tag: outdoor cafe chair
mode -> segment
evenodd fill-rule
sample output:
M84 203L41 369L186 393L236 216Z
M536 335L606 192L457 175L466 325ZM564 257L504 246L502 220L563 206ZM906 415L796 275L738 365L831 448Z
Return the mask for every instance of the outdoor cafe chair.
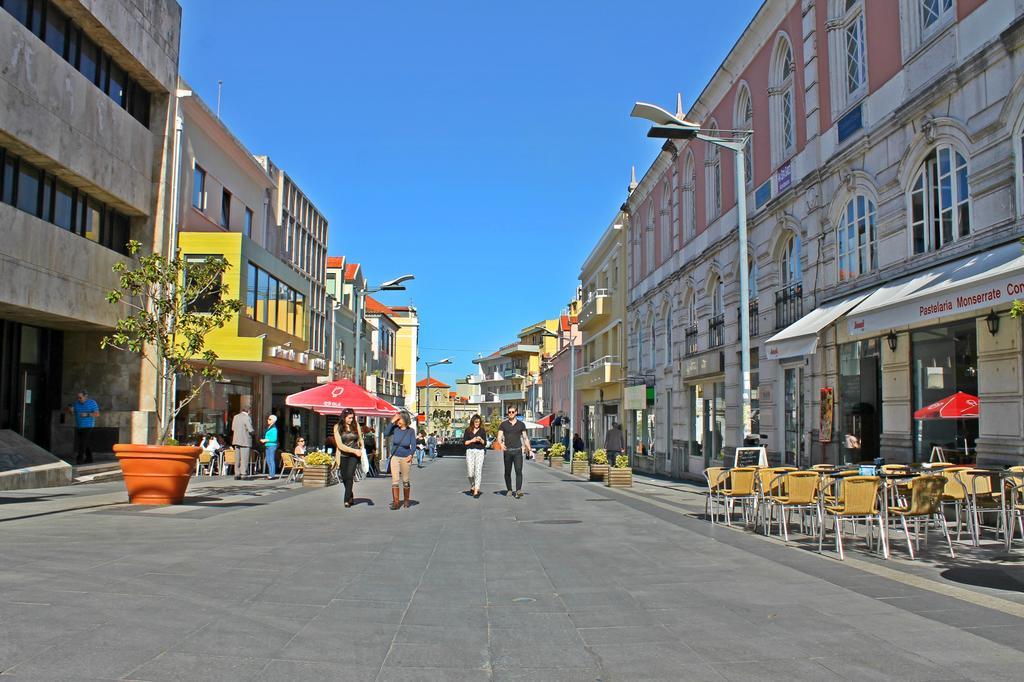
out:
M709 467L704 470L704 474L708 487L706 495L705 508L705 518L710 518L712 525L715 521L716 511L716 506L721 506L723 499L720 493L725 486L728 478L728 470L724 467Z
M232 448L228 448L223 451L222 456L222 460L221 473L222 475L226 474L227 468L229 466L234 467L236 474L241 475L237 472L236 457L236 450Z
M969 468L955 468L953 475L957 482L961 485L967 509L967 524L975 547L979 546L982 519L985 514L997 514L997 533L1002 530L1005 519L1002 496L1002 491L993 485L993 478L999 477L1003 472Z
M280 454L282 461L282 466L278 476L284 477L286 472L288 472L288 481L292 480L292 475L295 469L295 462L292 453L286 452L281 452Z
M813 533L815 518L821 524L820 508L818 503L819 481L819 472L790 470L780 473L777 478L785 480L784 491L770 496L769 516L766 529L770 533L772 519L774 512L778 510L780 533L788 543L788 526L790 513L795 510L801 512L801 530L803 526L803 520L806 512L811 512L811 528ZM782 489L782 486L772 486L777 489Z
M756 521L754 526L761 525L762 516L764 520L765 533L769 534L768 525L771 496L779 496L785 493L785 480L782 474L791 471L796 471L795 467L778 466L780 467L762 467L757 469L755 480L756 486L755 513Z
M871 527L871 523L877 521L879 529L879 540L882 546L883 554L887 554L885 539L885 528L879 506L879 493L882 480L876 476L858 476L847 476L842 481L843 490L842 501L836 504L825 505L825 511L833 518L836 547L840 559L845 560L842 538L842 523L846 521L863 520L867 522L867 539L869 547L873 545ZM819 551L821 553L824 535L824 524L822 524L819 540Z
M213 460L212 453L207 450L202 450L197 460L196 476L207 475L212 475L213 465Z
M736 504L739 503L745 523L749 524L756 502L755 478L758 467L736 467L729 470L729 478L728 485L720 491L724 503L726 524L731 526L731 517Z
M1006 550L1010 552L1015 532L1015 528L1019 528L1023 539L1024 537L1024 466L1013 466L1006 472L1004 480L1005 525L1006 530L1005 537Z
M914 543L912 543L907 521L912 518L915 528L915 542L920 545L919 522L923 519L926 545L928 528L929 523L933 521L938 524L947 542L951 558L956 558L946 520L942 510L942 494L946 482L944 477L936 475L925 475L911 480L908 485L907 502L901 505L888 507L889 518L900 518L907 543L908 551L912 560L915 558Z

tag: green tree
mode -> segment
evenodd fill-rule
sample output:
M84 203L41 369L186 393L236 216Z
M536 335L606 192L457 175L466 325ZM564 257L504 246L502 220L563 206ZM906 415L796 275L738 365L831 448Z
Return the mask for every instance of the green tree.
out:
M487 435L491 438L496 438L498 434L499 429L502 419L497 416L493 416L483 424Z
M222 278L230 264L221 256L208 256L202 261L186 261L179 251L171 260L157 253L140 255L141 243L132 239L128 244L129 254L134 258L134 267L122 261L112 266L119 279L118 287L105 296L110 304L124 306L127 315L117 321L114 332L101 339L101 348L113 348L138 354L154 369L156 376L153 399L158 419L158 443L165 444L170 440L175 419L182 409L195 398L206 384L222 378L215 351L205 347L205 335L224 326L241 307L241 301L226 299L227 287ZM175 376L185 379L191 387L179 400L171 393Z

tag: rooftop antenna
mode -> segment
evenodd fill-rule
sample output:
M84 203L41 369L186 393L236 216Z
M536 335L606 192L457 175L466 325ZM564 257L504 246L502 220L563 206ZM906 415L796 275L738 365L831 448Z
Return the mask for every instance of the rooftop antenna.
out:
M222 92L223 80L218 80L217 103L216 114L219 120L221 112L221 98Z

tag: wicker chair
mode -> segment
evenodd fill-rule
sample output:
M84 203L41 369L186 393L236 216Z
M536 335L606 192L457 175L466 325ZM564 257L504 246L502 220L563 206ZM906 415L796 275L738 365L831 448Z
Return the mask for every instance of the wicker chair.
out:
M971 532L973 544L976 548L980 544L981 522L984 514L997 514L998 530L1004 530L1002 526L1005 521L1003 506L1002 491L993 486L993 472L968 468L959 468L954 470L954 478L961 485L966 503L968 507L968 527Z
M796 471L796 467L781 467L768 467L758 468L755 479L756 487L755 512L756 520L755 526L762 524L762 514L764 519L765 533L768 534L771 501L773 496L777 497L785 494L785 479L783 474L792 471Z
M710 518L712 525L715 521L715 505L722 505L722 500L721 491L725 488L728 477L728 469L721 467L710 467L704 470L704 475L708 487L706 495L705 510L705 518Z
M1024 537L1024 466L1014 466L1009 469L1011 475L1004 480L1004 500L1006 507L1006 526L1005 543L1007 552L1011 550L1015 531L1014 521L1021 532L1021 536Z
M755 487L755 479L758 467L737 467L729 470L729 478L728 487L723 488L720 492L725 506L726 525L731 525L732 512L737 502L740 503L745 523L749 523L757 498Z
M819 474L814 471L791 471L780 474L778 478L785 478L785 493L770 496L770 511L778 510L779 514L780 535L788 542L788 528L789 516L792 511L796 510L801 512L801 528L803 524L803 512L812 512L812 532L814 518L821 525L820 508L818 504L819 484ZM768 529L770 533L772 515L768 520Z
M833 517L837 551L841 560L845 560L842 538L842 521L863 520L867 522L867 537L869 548L872 544L871 523L877 521L880 535L879 540L886 555L885 530L878 499L881 481L878 476L849 476L844 478L842 500L834 505L827 505L824 510ZM819 536L819 553L822 549L824 531Z
M933 521L938 524L947 542L951 558L956 558L952 545L948 527L942 511L942 496L946 481L944 477L936 475L926 475L914 479L908 484L907 502L900 506L890 506L888 512L891 518L900 518L906 538L908 550L911 560L915 558L914 544L911 540L907 519L913 519L915 526L915 540L919 543L918 524L923 519L925 523L926 545L929 522Z
M232 448L223 450L222 459L223 464L221 473L225 474L228 466L234 467L235 475L241 475L237 468L237 457L236 450Z

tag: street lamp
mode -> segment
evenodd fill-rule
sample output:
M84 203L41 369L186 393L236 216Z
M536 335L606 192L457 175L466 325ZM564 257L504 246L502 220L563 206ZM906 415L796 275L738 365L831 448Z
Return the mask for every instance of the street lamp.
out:
M750 338L749 315L749 265L747 255L748 238L747 234L746 195L744 171L745 146L753 131L729 131L729 138L702 133L698 124L685 120L680 101L676 113L672 114L656 105L636 102L630 116L645 119L654 123L648 132L648 137L686 140L697 139L734 152L737 195L738 231L740 271L740 315L742 414L740 440L738 445L742 445L750 422L751 412L750 389Z
M426 394L424 414L424 428L429 431L430 399L431 377L431 371L432 367L443 365L448 365L452 364L452 358L446 358L435 362L426 362L425 365L427 370L426 389Z
M401 291L406 289L403 283L416 277L411 274L407 274L385 282L376 287L368 288L364 286L356 290L355 331L355 349L356 355L354 363L354 374L355 382L361 387L366 388L361 378L362 362L361 349L362 341L363 311L366 295L383 291Z
M576 354L574 344L579 331L575 334L570 331L568 341L570 357L569 397L570 403L569 420L570 426L569 433L568 460L571 464L573 460L574 448L574 442L572 429L576 427L575 420L575 392ZM529 331L540 332L541 336L552 338L561 339L563 335L557 334L545 328L541 327L535 327ZM549 467L554 466L550 457L549 457Z

